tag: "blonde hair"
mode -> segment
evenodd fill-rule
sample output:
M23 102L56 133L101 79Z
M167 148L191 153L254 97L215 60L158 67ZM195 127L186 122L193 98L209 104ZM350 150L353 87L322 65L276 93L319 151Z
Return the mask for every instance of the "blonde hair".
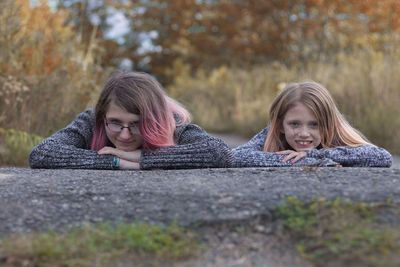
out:
M279 94L273 102L269 110L270 120L270 127L264 145L264 151L274 152L288 149L290 148L286 141L285 137L282 131L284 117L287 111L299 102L303 104L311 110L317 119L321 138L321 147L328 148L339 146L350 146L354 147L370 143L363 134L351 126L338 109L330 93L325 87L318 83L311 81L288 84Z

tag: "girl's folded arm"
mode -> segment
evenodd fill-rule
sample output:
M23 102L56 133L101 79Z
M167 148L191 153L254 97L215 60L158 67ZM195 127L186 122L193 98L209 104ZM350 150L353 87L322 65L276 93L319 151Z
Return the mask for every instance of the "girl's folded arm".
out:
M390 167L392 164L392 156L388 151L384 149L371 144L367 144L356 147L344 146L334 147L336 148L316 149L310 150L307 155L308 157L315 158L328 158L334 161L339 163L343 166L354 167Z
M262 151L263 146L265 141L265 139L268 133L268 127L266 127L249 140L248 142L235 148L234 151L249 150L247 149L253 150Z
M155 149L143 149L140 161L140 169L175 169L198 168L210 168L231 167L233 159L232 153L228 146L221 140L211 136L198 126L193 124L187 124L182 126L178 126L175 134L176 140L176 145L172 146Z
M329 167L334 166L338 166L339 164L330 159L322 158L313 158L307 157L301 159L295 163L288 162L284 162L283 159L286 155L280 155L273 152L267 152L248 149L243 149L239 150L233 150L234 162L233 166L238 167L293 167L310 166Z
M109 155L98 155L96 151L90 150L90 143L92 134L93 120L93 110L88 110L81 113L66 127L58 131L51 136L47 138L35 147L34 147L29 156L29 163L32 168L77 168L100 169L112 169L112 160L113 156Z

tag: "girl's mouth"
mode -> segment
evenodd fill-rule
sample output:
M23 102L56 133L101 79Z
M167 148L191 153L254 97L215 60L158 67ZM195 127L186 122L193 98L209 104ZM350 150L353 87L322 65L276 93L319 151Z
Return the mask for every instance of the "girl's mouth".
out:
M312 148L313 141L309 141L299 140L294 142L296 143L296 144L298 148L303 149L307 149Z
M297 144L305 146L312 144L312 141L296 141Z

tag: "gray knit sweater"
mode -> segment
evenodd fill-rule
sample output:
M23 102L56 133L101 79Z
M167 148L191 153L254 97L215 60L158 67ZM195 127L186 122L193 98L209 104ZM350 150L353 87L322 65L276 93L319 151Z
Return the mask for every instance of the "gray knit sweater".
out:
M94 116L94 110L91 109L79 114L67 127L60 130L35 147L33 149L29 157L29 163L32 168L66 168L89 169L113 169L112 164L113 155L99 155L96 151L90 150L90 146L93 133L95 119ZM140 169L185 169L189 168L230 167L232 160L232 156L231 151L225 143L217 138L209 136L206 132L196 125L192 124L187 124L176 128L174 136L177 145L152 150L148 149L143 149L141 154L140 163Z
M257 134L248 142L238 147L233 150L234 159L233 166L236 167L278 167L301 166L335 166L339 165L346 167L390 167L392 163L392 157L390 153L384 149L373 145L364 145L357 147L342 146L328 149L313 149L308 152L306 157L293 164L289 162L283 162L282 159L286 156L270 152L266 152L262 151L266 137L268 133L268 128L265 128Z

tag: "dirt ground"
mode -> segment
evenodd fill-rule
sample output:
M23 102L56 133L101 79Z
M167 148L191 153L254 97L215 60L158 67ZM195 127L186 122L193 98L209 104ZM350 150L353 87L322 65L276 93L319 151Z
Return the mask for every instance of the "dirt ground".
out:
M200 253L190 259L177 262L161 262L151 259L125 258L118 262L113 262L108 267L161 267L159 266L168 267L313 267L299 256L294 247L286 238L277 234L280 230L276 224L255 219L256 220L246 222L203 226L195 230L203 246L200 250Z
M288 242L285 238L276 234L280 231L274 223L267 223L256 220L255 221L234 225L221 225L206 227L200 230L200 234L206 247L197 259L180 263L174 266L181 267L309 267L313 266L300 257L293 245Z

